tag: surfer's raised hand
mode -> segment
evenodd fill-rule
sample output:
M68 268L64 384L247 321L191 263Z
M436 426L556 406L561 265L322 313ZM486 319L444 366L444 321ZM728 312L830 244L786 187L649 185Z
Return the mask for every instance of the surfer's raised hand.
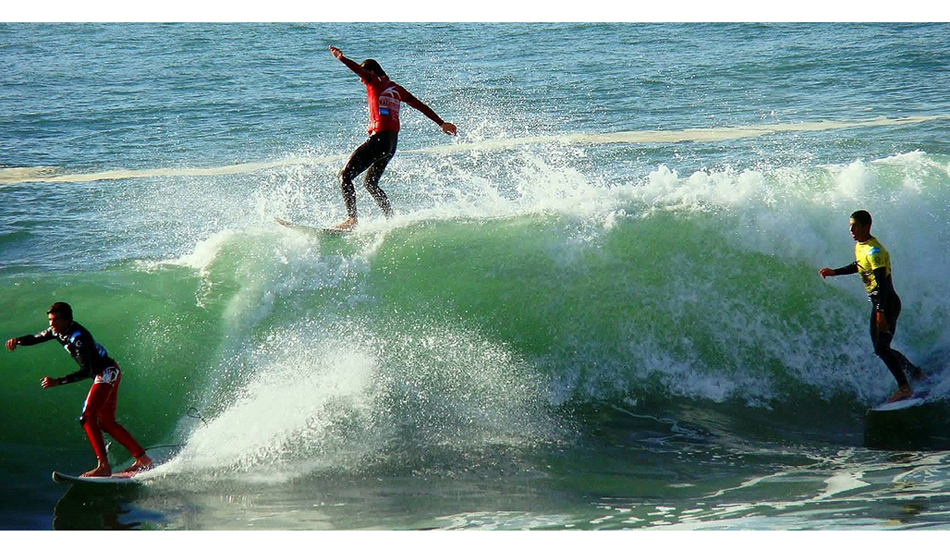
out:
M8 350L12 352L17 347L18 343L16 338L12 338L8 340L7 340L5 345Z
M343 56L343 55L342 51L338 48L334 46L330 45L329 49L332 55L338 60L340 60Z
M41 379L41 385L43 389L45 389L61 385L61 381L56 378L45 377Z
M446 122L441 125L443 132L449 135L453 135L453 136L457 135L457 129L455 125L449 122Z

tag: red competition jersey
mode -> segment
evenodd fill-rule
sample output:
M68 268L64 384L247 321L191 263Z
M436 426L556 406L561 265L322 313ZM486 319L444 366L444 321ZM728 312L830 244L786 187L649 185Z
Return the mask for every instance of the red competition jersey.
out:
M402 87L386 77L379 77L344 56L341 61L361 78L367 89L367 101L369 109L370 122L368 128L368 133L373 134L383 131L389 131L398 132L400 128L399 113L401 102L405 102L425 115L440 126L445 123L434 111Z

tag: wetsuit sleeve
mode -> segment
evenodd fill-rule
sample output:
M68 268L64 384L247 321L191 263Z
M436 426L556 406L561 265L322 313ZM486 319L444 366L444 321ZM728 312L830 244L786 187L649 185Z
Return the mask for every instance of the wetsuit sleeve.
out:
M341 56L340 61L363 80L367 82L371 82L375 78L375 74L363 68L363 67L352 60L344 56Z
M91 377L91 373L87 370L78 370L78 371L71 373L67 375L61 379L63 384L67 384L83 380Z
M854 262L846 266L834 269L834 276L845 275L854 274L858 273L858 269L857 262Z
M877 287L871 292L868 295L873 305L874 310L883 312L883 307L884 297L893 291L889 278L886 273L886 267L881 267L874 270L874 277L877 282Z
M76 372L72 372L63 377L62 380L63 384L71 384L74 382L78 382L92 377L92 369L82 363L80 363L79 368Z
M16 339L17 345L30 346L48 341L54 338L51 330L47 329L40 333L33 335L22 336Z
M402 87L400 87L399 91L402 101L406 103L422 113L441 127L444 123L444 122L433 110Z

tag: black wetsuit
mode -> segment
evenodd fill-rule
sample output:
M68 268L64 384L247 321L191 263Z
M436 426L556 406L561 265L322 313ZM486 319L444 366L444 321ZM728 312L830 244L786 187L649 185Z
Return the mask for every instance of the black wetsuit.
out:
M860 273L868 290L868 297L872 304L870 320L870 334L875 353L882 359L900 386L908 385L904 370L916 378L922 377L922 371L914 365L900 352L891 348L891 343L895 334L897 321L901 312L901 301L893 286L890 270L889 256L884 248L874 237L867 241L856 245L856 262L834 270L834 275L843 275ZM881 331L876 321L877 312L883 313L887 326L887 331Z
M391 205L385 192L379 187L378 183L386 167L396 152L398 137L398 131L381 131L370 136L366 142L356 149L340 174L341 188L347 211L348 217L356 219L357 213L355 190L352 180L361 173L367 171L364 181L364 186L374 199L386 218L390 218L392 214Z
M61 334L55 334L51 327L38 334L24 336L17 338L17 345L30 346L56 339L66 350L79 365L79 370L64 377L63 383L71 383L101 374L106 368L116 366L116 362L109 357L105 349L94 340L90 332L77 322L72 321L67 330Z

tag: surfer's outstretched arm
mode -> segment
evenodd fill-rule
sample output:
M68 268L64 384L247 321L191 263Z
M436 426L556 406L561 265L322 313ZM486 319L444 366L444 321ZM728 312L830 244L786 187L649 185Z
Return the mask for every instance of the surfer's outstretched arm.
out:
M457 128L450 122L446 122L439 117L430 107L403 88L401 90L406 96L401 100L422 113L431 120L438 124L444 133L451 135L457 135Z
M34 335L32 334L10 339L6 341L6 348L12 352L19 346L31 346L54 339L54 336L50 328Z
M818 271L820 275L823 279L830 276L848 275L858 273L858 268L856 262L855 262L846 266L834 269L825 267Z
M51 387L54 387L65 384L62 378L57 378L45 377L41 379L41 385L43 389L47 389Z
M16 338L12 338L6 341L5 345L8 350L13 352L19 345L30 346L53 339L52 332L48 330L35 335L27 335ZM64 379L60 378L43 377L40 381L41 385L44 389L61 385L65 383Z
M344 56L340 49L332 45L328 47L333 56L340 61L356 74L365 82L371 81L375 76L372 72L364 68L359 64Z

